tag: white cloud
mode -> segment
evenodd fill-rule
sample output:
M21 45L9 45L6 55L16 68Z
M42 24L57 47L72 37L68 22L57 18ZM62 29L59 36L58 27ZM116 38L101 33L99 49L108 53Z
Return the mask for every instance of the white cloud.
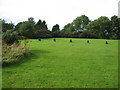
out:
M24 20L27 20L28 17L34 17L36 22L37 22L38 19L46 20L47 23L50 28L54 25L57 24L58 24L62 27L66 24L72 22L76 17L84 14L88 16L89 18L93 20L101 16L108 16L109 18L114 15L118 15L118 1L120 0L0 0L0 16L1 18L5 18L9 19L15 23L17 23Z

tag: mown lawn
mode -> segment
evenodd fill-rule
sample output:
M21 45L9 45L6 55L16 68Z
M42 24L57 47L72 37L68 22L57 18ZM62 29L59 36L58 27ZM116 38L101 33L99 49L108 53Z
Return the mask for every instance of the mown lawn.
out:
M108 40L109 44L107 46L105 43L106 40L102 39L90 39L90 44L86 43L86 39L72 39L74 43L69 43L70 38L59 38L58 37L57 42L53 42L53 39L45 39L41 41L36 40L38 39L34 39L28 45L30 49L32 54L28 57L27 57L20 63L15 64L7 67L3 67L3 88L117 88L118 86L118 41L116 40Z

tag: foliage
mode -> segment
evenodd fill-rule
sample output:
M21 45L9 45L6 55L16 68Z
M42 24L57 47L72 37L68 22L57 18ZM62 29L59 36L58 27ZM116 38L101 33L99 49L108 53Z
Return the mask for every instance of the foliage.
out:
M113 40L118 39L119 39L117 35L118 34L113 34L115 35L112 35L110 39L115 39Z
M109 38L107 37L111 34L109 33L110 31L110 21L108 17L102 16L101 17L93 21L86 26L87 29L91 30L92 33L95 34L100 38Z
M14 24L12 22L10 23L6 23L3 19L2 22L2 31L5 32L8 30L12 30L14 28Z
M58 24L57 24L53 26L52 31L53 32L61 30L60 29Z
M17 32L16 34L16 32L11 30L7 30L6 32L3 32L3 34L2 38L3 42L10 45L16 42L18 42Z
M56 31L52 32L52 37L62 37L62 32L60 31Z
M69 31L69 29L71 25L71 23L69 23L63 27L63 31Z
M72 32L65 31L61 31L61 37L66 38L70 38L72 36Z
M98 36L90 32L90 30L86 30L84 31L80 34L79 35L80 38L98 38Z
M120 39L120 18L118 18L118 17L114 15L114 16L111 17L111 35L112 39L113 37L117 39Z
M29 17L28 19L28 23L29 22L33 24L35 24L34 18L33 17Z
M39 19L35 26L36 29L38 30L42 30L42 21Z
M19 22L15 27L15 29L13 30L18 31L20 27L20 25L24 22Z
M26 21L22 23L19 28L19 31L21 35L26 37L29 38L34 38L35 34L35 31L34 24L27 21Z
M45 19L42 23L42 30L48 30L48 29Z
M36 38L51 38L52 36L51 31L47 30L38 30L37 32L36 30L35 36L36 34Z
M68 23L68 24L64 26L63 31L70 32L76 31L75 30L75 29L72 23Z
M88 17L84 15L83 15L79 17L78 17L73 21L73 25L75 29L75 31L85 30L85 26L88 24L89 24L90 21Z
M48 29L45 19L43 22L39 19L35 26L35 29L38 30L48 30Z
M21 22L16 25L15 27L15 31L19 32L18 33L18 35L27 37L28 38L32 38L45 37L50 37L52 36L47 34L49 34L49 30L48 32L47 28L48 30L47 25L44 19L43 21L39 20L38 21L37 23L35 23L34 18L30 17L29 19L28 17L28 21ZM45 36L46 34L48 36ZM43 35L44 33L45 35Z
M3 31L5 32L10 29L10 30L15 31L19 36L23 36L29 38L38 38L43 37L41 38L56 37L66 37L68 38L73 37L80 38L82 37L87 38L91 38L108 39L120 39L120 18L119 18L116 16L115 15L113 16L109 19L108 17L104 16L99 17L99 18L92 21L90 21L89 17L87 17L86 15L83 15L79 16L70 23L69 23L64 26L62 30L60 30L60 26L57 24L52 27L52 33L48 28L45 20L42 21L40 18L37 23L35 21L33 17L28 18L28 21L21 22L19 23L14 27L14 24L10 23L5 23L4 19L3 22Z
M3 65L5 65L8 64L6 65L14 63L21 60L21 59L27 55L29 51L27 46L26 46L28 42L29 41L25 41L24 44L17 43L11 44L13 45L8 45L5 43L3 43L2 57L3 62L2 60Z

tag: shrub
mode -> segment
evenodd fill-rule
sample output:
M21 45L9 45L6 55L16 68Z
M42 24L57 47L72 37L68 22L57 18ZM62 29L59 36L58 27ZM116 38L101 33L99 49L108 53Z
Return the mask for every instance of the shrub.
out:
M52 36L51 31L47 30L40 30L36 32L36 34L37 38L51 38Z
M94 34L88 30L83 31L81 34L79 34L80 39L81 38L98 38L97 35Z
M18 42L18 40L17 33L11 30L7 30L7 31L3 33L3 37L2 38L3 42L9 45L11 45L16 42Z
M24 36L18 36L18 39L23 39L21 40L26 39L28 38Z
M53 37L57 38L62 37L61 31L55 31L53 32L52 33L52 37Z
M15 62L19 61L29 53L29 51L26 45L28 45L26 43L28 42L23 43L25 44L15 43L11 45L11 46L4 43L3 46L2 54L4 54L2 56L3 60L2 58L2 63L3 65L15 63Z
M118 39L117 35L115 34L110 38L113 39Z

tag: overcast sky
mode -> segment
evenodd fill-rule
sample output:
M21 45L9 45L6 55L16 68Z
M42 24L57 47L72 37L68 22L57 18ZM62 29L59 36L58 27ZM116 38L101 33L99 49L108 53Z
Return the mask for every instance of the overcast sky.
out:
M10 21L11 21L16 24L21 21L29 19L27 18L30 17L34 17L34 18L37 23L38 19L45 20L47 24L49 29L51 29L53 25L58 24L59 24L61 28L68 23L72 22L77 16L86 15L92 20L96 19L101 16L106 16L110 18L110 17L114 15L118 15L118 1L120 1L120 0L0 0L0 18L4 19L9 22Z

